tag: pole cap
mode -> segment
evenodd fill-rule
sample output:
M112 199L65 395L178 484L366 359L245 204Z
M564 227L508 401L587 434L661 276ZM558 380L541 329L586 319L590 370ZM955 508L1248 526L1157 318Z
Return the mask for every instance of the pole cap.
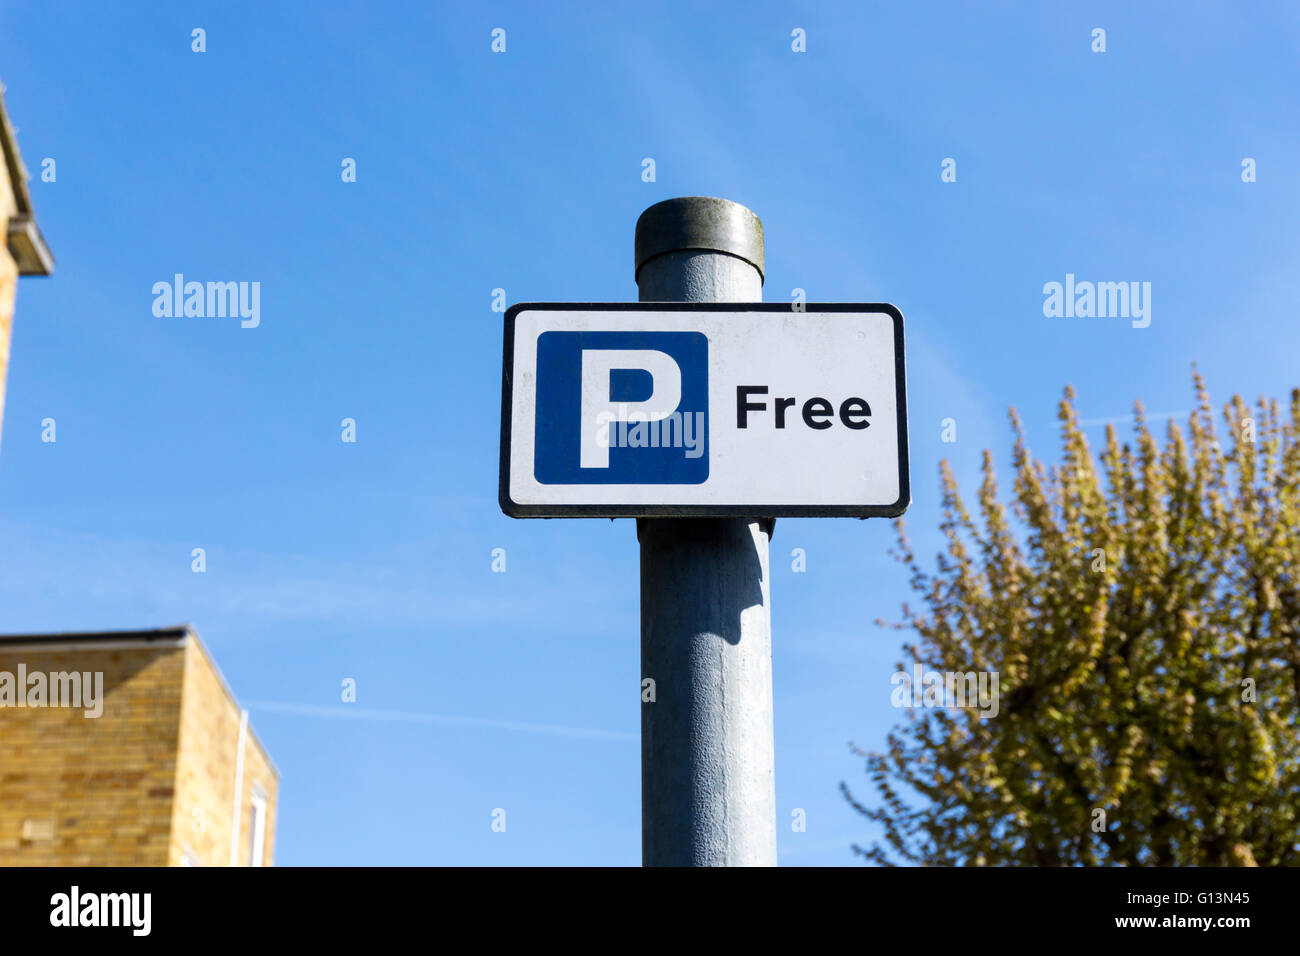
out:
M639 216L635 230L635 274L647 261L665 253L687 250L711 251L735 256L752 264L762 280L765 268L764 235L761 221L749 208L733 201L714 197L693 196L669 199L650 206Z

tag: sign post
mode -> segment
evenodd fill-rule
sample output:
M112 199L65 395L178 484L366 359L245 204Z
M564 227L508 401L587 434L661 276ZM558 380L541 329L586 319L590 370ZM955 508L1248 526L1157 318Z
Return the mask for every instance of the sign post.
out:
M515 517L636 516L641 555L642 862L647 866L776 865L769 547L776 516L895 516L909 504L902 316L889 304L763 305L764 240L761 223L749 209L725 199L692 197L663 201L645 210L637 223L635 245L638 304L516 304L506 314L500 499L503 511Z
M641 703L642 797L642 857L645 866L777 865L770 610L769 541L773 523L746 517L637 519L641 572L641 677L655 692L654 702ZM659 203L644 211L636 224L635 251L639 301L759 302L765 261L761 221L745 206L716 199L688 198Z

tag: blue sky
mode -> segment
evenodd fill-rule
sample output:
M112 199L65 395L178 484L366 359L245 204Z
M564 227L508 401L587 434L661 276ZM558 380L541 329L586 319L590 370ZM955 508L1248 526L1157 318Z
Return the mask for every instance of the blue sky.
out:
M1072 382L1083 419L1124 418L1139 397L1153 413L1191 408L1190 364L1198 361L1217 404L1232 394L1283 396L1299 382L1297 316L1300 12L1289 4L696 4L136 3L6 2L0 8L0 69L56 275L20 282L0 462L0 632L196 625L282 771L278 864L639 864L638 550L632 520L511 521L496 507L502 316L490 310L495 287L511 301L634 301L632 229L642 209L673 195L719 195L750 205L767 230L766 301L892 301L906 315L913 503L907 523L920 555L937 549L937 462L947 456L969 490L986 446L1007 474L1009 405L1020 409L1036 454L1055 460L1055 402ZM902 717L889 698L903 635L875 626L909 597L886 520L781 519L772 547L773 631L779 851L783 865L852 864L849 845L876 835L838 796L841 779L869 792L848 741L872 749ZM180 272L190 279L261 282L261 321L155 317L151 286ZM1151 282L1151 323L1043 316L1044 283L1078 279ZM358 704L340 703L340 681L357 680ZM206 548L207 573L191 573L192 548ZM491 573L492 549L506 548L507 573ZM504 55L489 50L494 27L508 31ZM57 442L41 442L41 419L56 419ZM356 158L357 182L340 181L343 158ZM507 809L506 833L491 832L492 809ZM807 53L791 52L792 29L807 31ZM191 52L192 28L206 29L206 53ZM357 421L357 443L339 440L345 417ZM56 160L56 182L38 180L43 158ZM794 547L807 551L807 573L790 570ZM940 442L946 417L957 420L957 442ZM1106 29L1106 53L1091 52L1095 27ZM1256 160L1257 182L1241 182L1245 157ZM657 181L642 182L643 158L655 158ZM807 811L807 832L791 831L794 809ZM956 183L939 178L947 157L956 159Z

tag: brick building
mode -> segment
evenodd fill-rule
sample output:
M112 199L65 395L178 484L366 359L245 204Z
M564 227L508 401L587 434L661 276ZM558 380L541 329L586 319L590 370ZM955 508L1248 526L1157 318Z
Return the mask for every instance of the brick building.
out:
M278 773L201 641L190 626L140 631L0 636L0 865L74 866L272 865L278 793Z
M53 259L35 222L27 185L27 175L18 150L16 138L5 109L3 97L4 87L0 83L0 152L4 153L0 166L0 224L4 229L6 240L4 248L0 248L0 429L3 425L4 398L7 376L17 276L49 275L53 268Z

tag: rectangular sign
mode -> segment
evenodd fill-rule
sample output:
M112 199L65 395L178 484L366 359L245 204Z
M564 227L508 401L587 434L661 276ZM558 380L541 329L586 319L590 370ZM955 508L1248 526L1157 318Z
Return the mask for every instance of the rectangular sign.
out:
M500 505L512 517L617 516L898 516L910 504L902 314L889 304L807 304L801 309L781 303L529 303L513 305L505 316Z

